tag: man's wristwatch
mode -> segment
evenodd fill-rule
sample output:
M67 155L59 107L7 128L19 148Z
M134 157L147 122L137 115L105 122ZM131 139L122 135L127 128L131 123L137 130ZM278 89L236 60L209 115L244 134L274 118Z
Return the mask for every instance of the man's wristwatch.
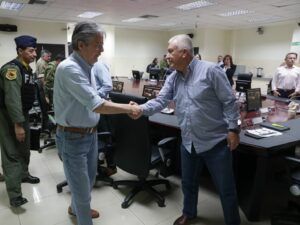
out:
M232 132L238 134L240 133L240 128L238 125L238 127L231 129L229 129L229 132Z

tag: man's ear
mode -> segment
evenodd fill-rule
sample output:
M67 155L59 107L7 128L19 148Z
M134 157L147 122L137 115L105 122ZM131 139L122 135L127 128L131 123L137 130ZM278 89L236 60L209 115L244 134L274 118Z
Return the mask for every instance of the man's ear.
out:
M78 41L78 49L81 50L86 44L82 41Z

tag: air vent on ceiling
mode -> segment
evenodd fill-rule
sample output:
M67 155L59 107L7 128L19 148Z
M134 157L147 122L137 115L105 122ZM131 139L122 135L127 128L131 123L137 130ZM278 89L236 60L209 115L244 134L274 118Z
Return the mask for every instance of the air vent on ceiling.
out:
M47 3L47 1L41 0L29 0L28 4L42 4L43 5Z
M152 18L156 18L160 16L152 15L143 15L141 16L140 17L140 18L151 19Z

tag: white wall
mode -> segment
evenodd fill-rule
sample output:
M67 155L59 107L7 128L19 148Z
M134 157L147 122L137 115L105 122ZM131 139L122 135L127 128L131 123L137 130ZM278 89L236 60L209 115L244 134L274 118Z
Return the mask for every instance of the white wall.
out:
M168 32L160 31L153 31L139 30L120 28L115 28L115 52L114 63L115 67L114 69L115 75L120 76L131 76L131 70L136 70L145 71L148 64L152 62L153 58L157 57L160 61L165 53L166 55L167 43L169 36Z
M16 51L16 46L14 40L15 37L22 35L30 35L36 37L38 43L59 44L67 44L67 33L63 29L66 25L63 23L46 22L28 21L24 21L12 19L0 18L1 24L13 24L18 26L18 32L4 32L0 31L0 66L11 60L17 56ZM31 65L34 71L35 69L35 63L32 63Z
M256 32L256 28L248 29L244 29L232 31L232 35L231 39L233 43L234 62L237 64L246 65L247 67L247 71L252 72L256 75L256 68L260 67L264 68L265 77L272 77L276 69L284 60L285 55L290 51L290 46L294 30L296 25L292 24L276 26L265 27L264 34L260 35Z
M286 53L292 50L291 41L300 41L299 29L296 24L288 24L286 25L281 25L265 27L265 31L263 35L257 35L256 28L233 30L233 31L217 29L206 29L170 31L153 31L137 29L132 29L120 28L112 26L103 26L106 32L106 38L104 44L104 51L100 58L109 65L112 75L117 76L126 76L131 77L131 70L136 70L145 71L148 64L157 56L160 60L167 50L167 41L174 35L182 33L194 33L193 46L198 47L203 59L215 62L218 55L232 54L235 64L247 65L247 71L252 71L256 76L256 67L264 67L265 77L272 77L275 70L283 60ZM18 32L14 33L0 32L0 66L16 56L14 38L19 35L28 34L37 37L39 43L43 43L66 44L69 39L70 42L73 27L67 32L62 29L67 26L62 23L28 21L0 18L1 23L14 24L18 26ZM299 55L298 49L296 49Z

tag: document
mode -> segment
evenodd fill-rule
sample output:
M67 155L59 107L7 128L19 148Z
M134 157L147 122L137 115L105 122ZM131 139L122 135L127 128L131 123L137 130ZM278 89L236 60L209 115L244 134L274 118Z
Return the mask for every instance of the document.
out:
M266 137L277 136L282 135L282 133L278 131L271 129L267 128L263 127L265 128L259 128L250 130L246 130L246 134L247 133L251 135L263 138Z

